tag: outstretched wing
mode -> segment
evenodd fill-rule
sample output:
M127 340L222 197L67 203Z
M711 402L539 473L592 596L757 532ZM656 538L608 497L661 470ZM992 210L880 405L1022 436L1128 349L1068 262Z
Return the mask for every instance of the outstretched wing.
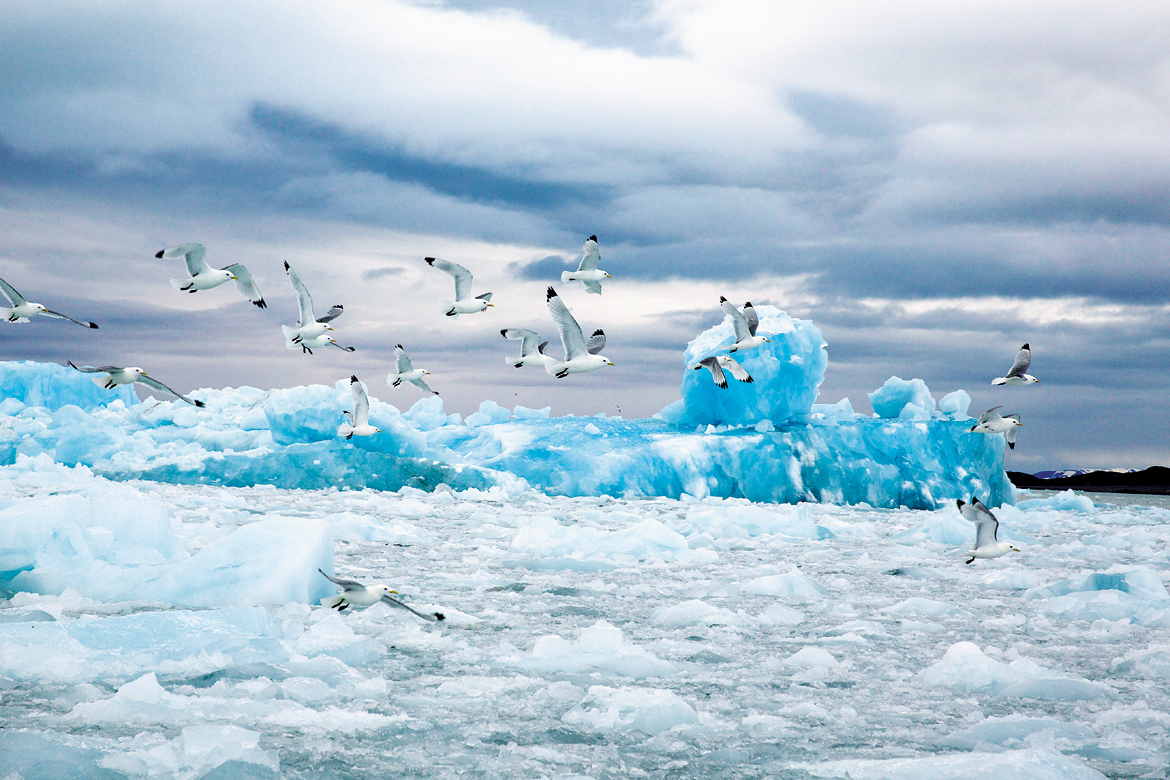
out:
M750 301L745 303L743 310L744 316L748 324L748 328L750 335L755 336L759 323L759 318L757 313Z
M1005 436L1009 449L1014 450L1015 446L1018 429L1018 426L1013 426L1005 432Z
M527 356L535 351L537 340L539 337L537 332L527 329L503 329L500 331L502 336L507 339L517 339L522 341L521 348L521 357Z
M327 323L334 320L343 314L344 308L342 305L334 305L322 316L316 320L320 323Z
M60 318L91 329L98 329L98 325L96 323L85 321L80 321L68 316L45 308L41 313L44 315L54 318Z
M429 614L420 612L416 610L399 600L388 595L384 594L381 601L394 604L405 609L419 617L429 621L435 622L444 620L445 616L438 612Z
M975 548L980 548L987 545L992 545L996 543L999 523L997 519L988 508L977 499L973 499L971 505L972 513L977 524L977 533Z
M466 299L470 294L473 278L471 272L466 268L458 264L441 259L429 257L424 259L428 264L453 276L455 281L455 298L456 302Z
M439 395L438 392L431 389L421 377L417 379L409 380L409 383L412 384L418 388L426 395Z
M294 270L291 267L287 261L284 261L284 267L292 285L298 296L300 312L298 327L303 328L307 325L315 321L311 296L309 292Z
M587 293L600 295L602 291L600 282L583 280L582 283L586 289Z
M0 288L11 303L11 307L16 307L26 302L24 298L12 286L2 279L0 279Z
M583 256L579 266L578 271L591 270L596 270L600 260L599 250L596 236L594 235L588 238L583 246Z
M351 375L350 387L354 402L354 427L368 424L369 404L366 392L360 381L355 375Z
M396 364L396 373L401 374L413 370L412 362L406 354L402 345L398 344L395 348Z
M589 353L595 355L599 354L604 348L606 344L606 337L602 329L596 329L586 344L586 348Z
M259 291L248 269L243 264L232 264L221 270L229 271L236 276L236 285L240 293L247 299L259 308L264 309L267 305Z
M184 256L189 275L194 276L211 270L205 259L205 248L202 244L194 243L185 243L162 250L155 254L156 258L163 258L170 259Z
M752 335L749 331L748 322L743 313L734 305L721 296L720 299L720 305L724 312L731 316L735 335L736 342L744 341Z
M747 383L754 383L754 379L750 375L737 361L729 356L722 356L722 359L717 358L724 368L730 372L733 378L739 381Z
M710 356L700 361L693 369L697 370L703 367L708 368L716 385L721 388L726 389L728 384L721 367L716 356Z
M1030 366L1031 361L1030 346L1026 342L1017 353L1012 367L1005 377L1018 377L1023 378Z
M329 575L319 568L318 571L331 582L341 587L345 590L365 589L365 586L361 583L357 581L349 579L339 578Z
M194 400L180 394L164 384L146 375L141 375L136 381L153 389L168 393L186 402L199 407L204 407L205 403L199 400Z
M978 424L982 425L995 419L999 419L1001 416L997 410L1003 407L1000 405L988 410L981 414L978 420Z
M585 341L580 327L556 292L554 287L548 286L546 296L547 304L553 318L556 322L565 352L565 358L566 362L582 357L588 354Z
M67 361L69 366L79 371L86 373L106 373L123 370L122 367L110 366L95 367L85 366L84 367L75 365L71 361Z

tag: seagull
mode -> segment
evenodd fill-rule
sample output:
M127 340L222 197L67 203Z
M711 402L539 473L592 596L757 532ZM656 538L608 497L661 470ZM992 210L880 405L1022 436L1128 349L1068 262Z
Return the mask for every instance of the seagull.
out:
M328 599L328 608L336 608L339 612L352 605L368 606L383 601L399 606L426 620L437 622L445 620L445 616L440 611L428 614L417 611L389 594L399 593L383 584L365 586L354 580L333 577L318 569L320 573L330 581L343 589L342 593Z
M237 288L242 295L259 308L266 309L267 305L255 284L248 269L243 265L238 263L230 265L222 269L212 269L205 260L205 247L197 243L186 243L158 251L154 257L170 259L180 257L185 258L190 278L183 280L171 279L172 286L181 291L192 293L217 287L230 280L236 281Z
M549 342L544 342L538 345L536 340L540 337L535 331L524 329L501 329L501 334L503 338L521 340L521 354L520 358L506 357L505 361L516 368L520 368L526 365L539 366L544 366L544 349Z
M20 293L4 280L0 278L0 289L10 302L11 308L0 308L0 316L10 322L17 322L24 323L29 322L32 316L39 314L54 318L64 319L91 329L98 329L98 325L94 322L80 321L63 314L47 309L43 304L26 301Z
M351 375L350 387L354 402L354 409L352 413L348 411L343 412L349 422L341 425L338 430L338 436L342 436L348 441L354 436L371 436L382 431L368 423L369 403L366 392L356 375Z
M1018 426L1022 426L1018 414L1014 414L1003 416L997 410L1003 406L996 406L980 415L977 423L968 432L993 433L1004 433L1009 447L1014 450Z
M335 338L325 333L324 334L311 338L303 338L294 346L300 346L304 353L312 355L314 349L328 346L332 346L347 352L353 352L357 350L351 346L343 346L338 343Z
M286 261L284 267L292 285L298 296L300 311L298 327L281 326L286 339L286 348L295 349L304 339L314 339L334 329L328 323L342 315L344 309L343 305L335 305L324 315L319 319L315 318L311 296L307 289Z
M754 380L750 375L738 362L728 355L718 355L705 358L692 368L697 371L705 367L709 369L715 384L724 390L729 386L724 374L725 369L730 372L733 378L739 381L752 384Z
M596 235L591 235L583 245L583 256L576 272L565 271L561 273L561 282L582 281L588 293L595 294L602 294L600 280L613 277L608 273L597 268L600 258Z
M440 301L446 316L455 316L483 311L494 304L490 303L492 293L485 293L474 298L469 298L473 278L471 272L463 266L444 260L431 257L424 258L426 263L453 276L455 280L455 301Z
M419 388L425 396L439 395L438 391L433 391L425 382L422 377L432 373L426 370L414 368L402 345L398 344L395 348L396 364L396 370L387 375L386 383L393 387L397 387L405 381Z
M561 362L549 356L544 357L546 370L550 374L562 379L570 373L584 373L597 370L607 365L616 365L603 355L597 354L605 345L604 331L596 330L587 345L580 327L552 286L548 286L546 299L551 314L557 323L566 358Z
M734 305L721 296L720 301L721 308L731 317L735 335L735 342L727 351L732 352L755 348L765 343L770 343L770 339L755 335L759 322L758 315L750 302L746 302L743 313Z
M977 525L977 534L975 544L966 563L970 564L977 558L993 558L1000 557L1011 551L1020 552L1020 549L1007 542L997 542L997 535L999 522L992 512L975 497L969 504L960 499L956 502L961 515L967 520Z
M1006 376L998 378L992 380L991 384L996 386L1005 385L1025 385L1039 382L1038 379L1026 373L1031 363L1030 345L1026 342L1017 353L1012 367Z
M69 366L83 373L106 373L107 377L92 377L93 382L104 389L112 389L117 386L136 383L140 383L153 389L168 393L180 399L197 407L205 407L204 401L191 399L178 393L169 387L147 375L144 369L137 367L127 367L105 366L98 367L78 366L69 361Z

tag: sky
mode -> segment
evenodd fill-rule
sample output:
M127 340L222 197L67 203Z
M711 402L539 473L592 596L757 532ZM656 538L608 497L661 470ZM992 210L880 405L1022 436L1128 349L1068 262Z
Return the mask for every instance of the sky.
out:
M102 325L98 332L47 319L0 328L0 358L141 366L180 391L227 386L285 387L361 376L376 396L404 410L419 398L414 387L386 388L395 343L402 343L445 400L447 410L468 414L484 399L569 413L647 417L678 397L686 342L722 318L718 298L772 304L817 324L830 346L821 403L848 397L859 412L888 377L922 378L937 396L962 387L973 397L973 414L1001 403L1025 421L1008 469L1146 467L1170 459L1170 47L1170 5L1144 2L749 2L734 0L337 2L63 0L0 5L0 274L31 300ZM604 327L615 368L560 380L503 362L518 350L498 330L526 326L557 342L543 292L552 282L585 330ZM188 296L170 287L183 263L153 257L163 246L200 241L212 266L246 263L270 306L258 311L229 286ZM282 262L294 266L320 309L345 305L335 336L358 351L319 350L312 357L285 349L279 325L295 324L297 308ZM451 278L423 264L426 255L467 265L497 307L450 322L438 307L452 292ZM610 280L599 297L558 280L594 233ZM1031 343L1037 386L993 389L1023 342Z

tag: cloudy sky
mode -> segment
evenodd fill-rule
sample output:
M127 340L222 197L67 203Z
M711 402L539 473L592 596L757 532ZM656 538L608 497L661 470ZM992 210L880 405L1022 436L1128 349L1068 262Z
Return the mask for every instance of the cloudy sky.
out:
M1170 5L1144 2L745 2L734 0L351 2L58 0L0 4L0 274L31 299L103 325L95 332L50 319L1 329L0 358L144 365L178 388L330 383L357 372L382 400L407 408L417 391L383 386L396 341L431 371L449 410L469 414L484 398L568 412L647 416L677 397L685 342L720 319L718 297L772 304L817 323L829 343L830 362L820 401L849 397L857 411L890 375L922 378L938 396L961 386L974 397L973 412L1001 403L1026 421L1009 469L1141 466L1170 462ZM584 328L605 327L616 368L555 382L538 370L508 368L500 327L533 327L556 341L542 291L597 233L605 267L616 277L599 297L555 282ZM168 284L183 266L152 257L162 246L203 242L212 265L246 262L271 306L259 312L228 287L185 297ZM345 304L336 335L358 352L322 351L311 357L285 350L278 325L295 322L296 303L280 263L293 264L321 307ZM497 308L452 323L438 314L451 280L423 264L423 255L446 257L474 270L476 291L494 291ZM991 388L1024 341L1031 342L1039 387Z

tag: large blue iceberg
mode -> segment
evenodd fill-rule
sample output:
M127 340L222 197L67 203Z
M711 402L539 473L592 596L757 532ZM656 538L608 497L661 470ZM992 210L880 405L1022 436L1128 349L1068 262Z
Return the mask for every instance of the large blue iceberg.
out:
M760 330L771 342L736 356L756 380L751 384L732 381L726 391L715 386L708 371L688 368L731 343L729 319L699 335L686 349L680 399L652 418L630 421L612 417L550 417L548 409L504 408L488 400L465 420L445 412L439 397L423 399L405 412L371 397L370 421L385 433L348 442L336 433L351 399L348 382L265 391L252 388L206 389L191 393L207 404L203 410L176 401L138 403L131 390L105 404L88 378L52 364L0 363L0 462L45 454L66 465L84 465L106 478L237 486L267 484L285 488L422 488L536 488L555 495L739 497L766 502L812 501L932 509L947 501L974 495L991 505L1014 502L1014 491L1003 470L1003 437L968 433L967 394L956 390L936 403L924 383L893 378L870 397L879 416L858 416L846 398L832 405L815 403L828 361L819 329L770 307L760 307Z

